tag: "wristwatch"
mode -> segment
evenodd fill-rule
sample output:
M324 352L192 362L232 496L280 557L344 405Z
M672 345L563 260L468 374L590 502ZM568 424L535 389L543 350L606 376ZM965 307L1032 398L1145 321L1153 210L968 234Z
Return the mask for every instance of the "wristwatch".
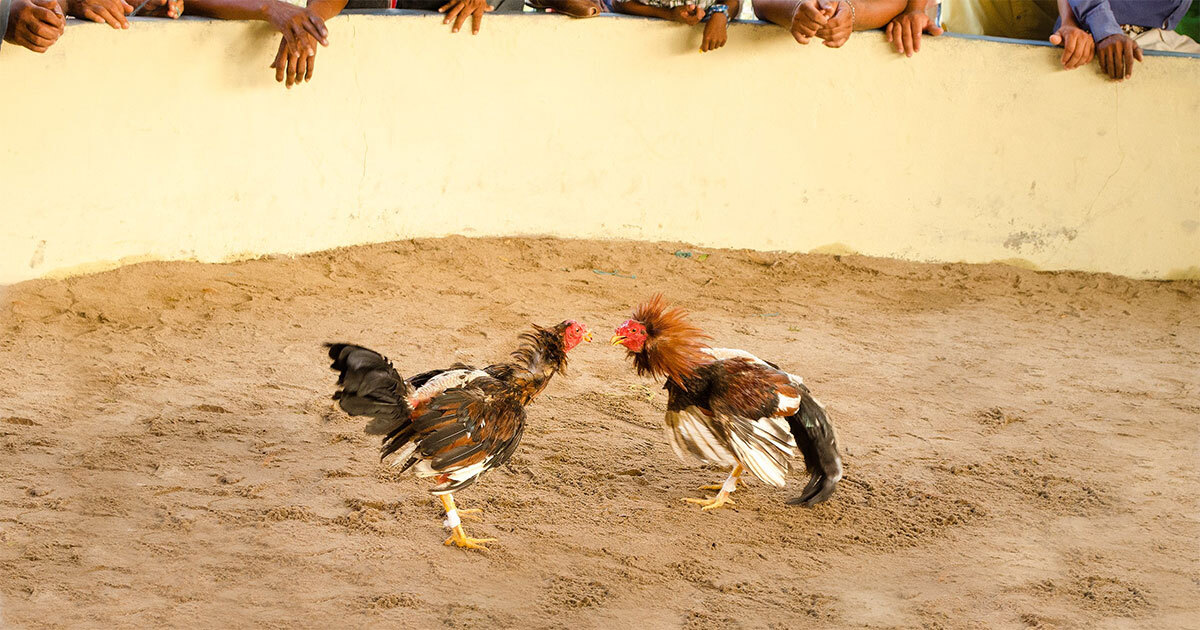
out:
M704 20L707 20L717 13L722 13L728 18L730 17L728 7L726 4L714 4L707 9Z

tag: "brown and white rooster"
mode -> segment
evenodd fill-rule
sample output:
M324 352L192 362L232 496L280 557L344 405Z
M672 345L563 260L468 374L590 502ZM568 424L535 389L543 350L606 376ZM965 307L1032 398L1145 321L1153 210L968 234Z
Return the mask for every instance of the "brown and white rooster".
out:
M810 478L805 488L787 503L809 507L830 498L843 474L835 432L824 410L799 377L783 371L777 366L742 350L711 348L702 342L709 337L688 322L685 310L668 306L660 294L635 308L632 318L617 328L611 344L625 346L639 374L665 378L669 397L665 421L670 444L681 459L687 454L704 462L732 467L725 484L702 488L720 491L713 499L684 499L708 510L733 502L730 497L744 469L771 486L784 487L796 445L803 455Z
M526 416L524 409L547 385L552 377L567 367L567 353L582 341L591 341L591 333L579 323L570 319L550 328L537 327L521 336L521 344L508 361L478 369L462 364L425 372L404 380L382 354L351 344L327 344L333 369L339 372L339 389L333 397L348 415L371 417L365 428L368 434L382 435L381 460L389 458L404 471L413 468L418 477L433 477L437 484L429 491L440 498L446 513L444 524L452 533L445 543L478 550L495 539L471 539L464 532L458 515L480 511L456 509L452 493L473 484L484 472L508 462L522 437Z

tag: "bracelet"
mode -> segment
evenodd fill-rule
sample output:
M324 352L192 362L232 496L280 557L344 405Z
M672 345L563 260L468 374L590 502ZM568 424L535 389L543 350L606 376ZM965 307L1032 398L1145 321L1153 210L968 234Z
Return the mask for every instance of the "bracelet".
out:
M851 12L851 29L852 31L856 22L856 13L855 6L852 0L840 0L844 2L849 5Z
M720 13L724 14L728 18L730 17L728 7L726 4L717 3L712 5L708 8L702 21L707 21L714 15Z

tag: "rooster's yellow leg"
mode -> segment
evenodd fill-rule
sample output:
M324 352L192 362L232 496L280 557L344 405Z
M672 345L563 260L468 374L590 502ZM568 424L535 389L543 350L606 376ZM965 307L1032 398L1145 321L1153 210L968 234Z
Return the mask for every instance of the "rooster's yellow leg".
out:
M459 512L456 508L452 493L440 496L446 515L445 526L451 530L451 536L444 541L445 546L453 544L461 548L487 550L483 543L494 542L498 539L490 538L477 539L467 536L458 519ZM481 510L470 510L476 512Z
M740 464L736 464L729 476L722 485L704 486L700 489L712 489L719 490L717 496L711 499L685 498L684 501L696 504L701 505L703 510L715 509L727 504L734 505L734 501L729 497L730 493L736 490L737 483L744 469Z

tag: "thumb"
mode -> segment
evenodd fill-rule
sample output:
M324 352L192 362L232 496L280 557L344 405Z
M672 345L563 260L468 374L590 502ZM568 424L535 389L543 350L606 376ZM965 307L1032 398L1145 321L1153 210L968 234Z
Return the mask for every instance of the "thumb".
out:
M1137 45L1135 43L1133 50L1133 55L1136 60L1140 62L1143 61L1142 49Z
M935 36L939 36L944 33L944 29L935 23L931 23L927 26L926 30L930 35Z
M838 8L840 2L834 2L827 5L822 9L822 13L827 17L832 17L836 12Z
M1057 32L1056 32L1049 37L1050 43L1056 46L1061 45L1063 40L1062 36Z

